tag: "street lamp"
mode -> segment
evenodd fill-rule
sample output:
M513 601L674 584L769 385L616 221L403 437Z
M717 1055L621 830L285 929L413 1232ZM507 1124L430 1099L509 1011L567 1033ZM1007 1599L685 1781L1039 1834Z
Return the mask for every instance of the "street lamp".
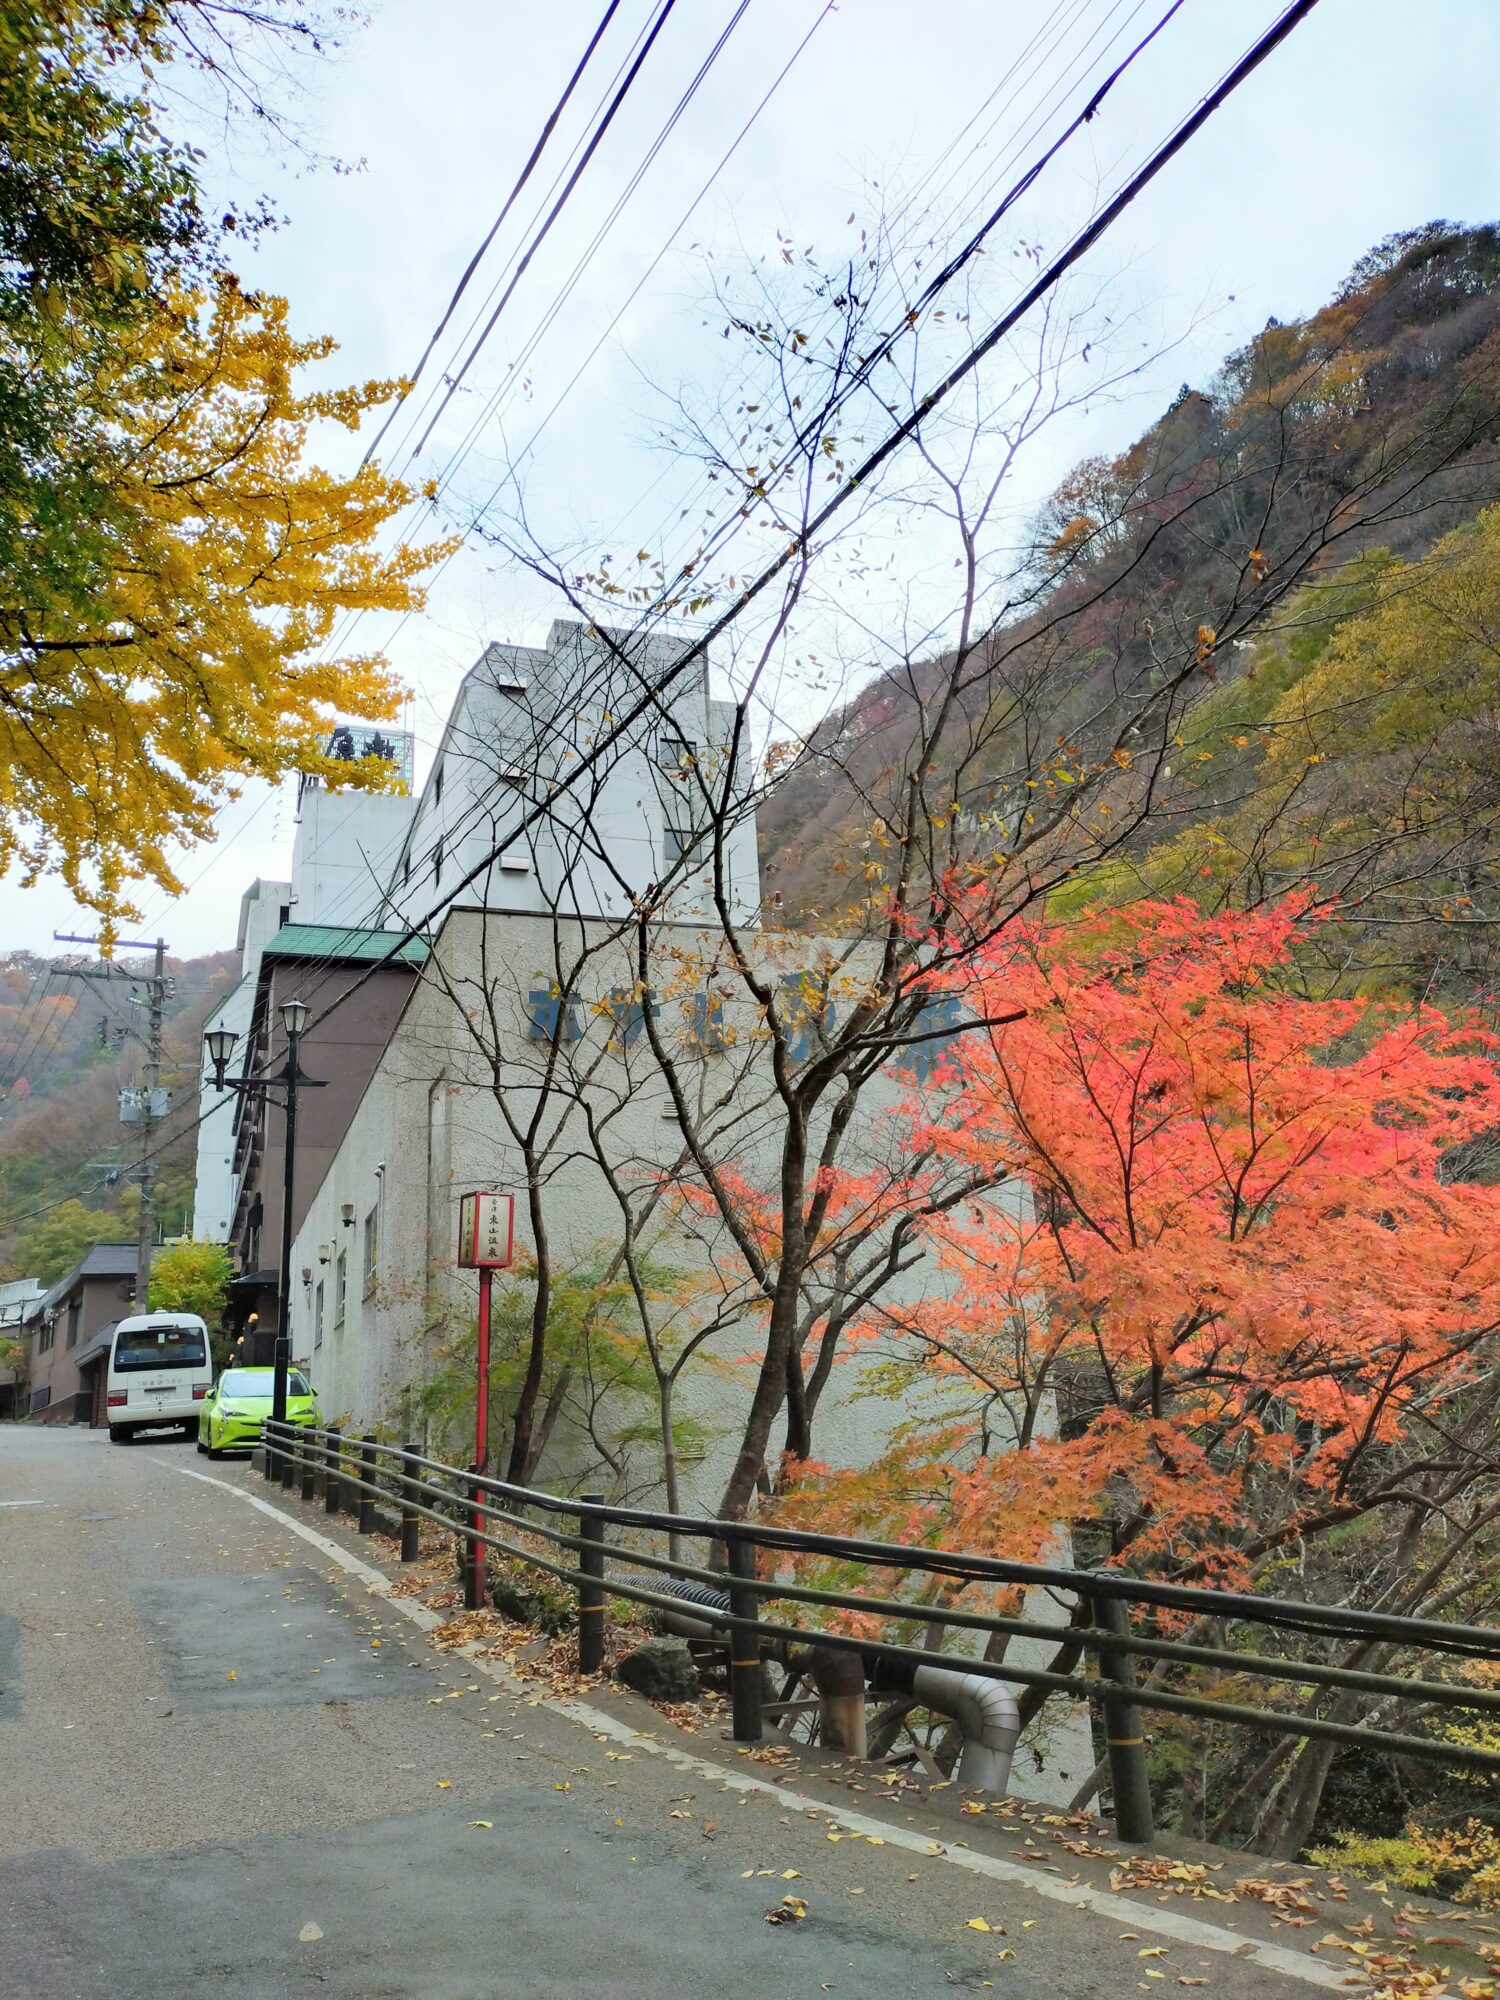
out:
M286 1060L280 1072L265 1076L227 1077L225 1073L239 1035L235 1031L221 1026L205 1033L205 1046L214 1071L214 1087L248 1096L281 1090L284 1094L285 1130L277 1330L274 1354L273 1421L285 1422L291 1345L290 1328L292 1278L291 1265L293 1193L298 1090L325 1087L323 1082L304 1075L299 1064L299 1045L311 1010L299 997L284 1001L279 1010L287 1042Z

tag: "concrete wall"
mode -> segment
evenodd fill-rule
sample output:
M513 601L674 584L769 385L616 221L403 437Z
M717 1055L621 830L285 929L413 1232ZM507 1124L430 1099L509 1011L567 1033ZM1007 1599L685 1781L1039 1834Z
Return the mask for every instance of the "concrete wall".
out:
M572 790L555 790L640 696L642 681L660 681L687 647L686 639L618 637L635 648L629 668L581 624L557 621L544 649L491 645L463 682L390 885L392 921L417 921L448 900L537 915L552 908L586 916L623 914L645 885L664 880L676 862L679 840L708 822L703 786L722 788L732 710L711 697L706 669L696 664ZM732 901L744 920L752 920L760 899L754 819L745 813L728 833L726 870ZM700 851L674 898L675 913L683 917L707 911ZM465 878L498 846L502 857L467 884ZM523 833L520 824L530 807L544 808L545 818ZM690 745L690 758L676 756L670 739Z
M490 1008L504 1052L503 1099L512 1118L524 1119L537 1104L548 1047L531 1039L531 995L544 993L557 961L559 928L546 918L454 910L434 946L434 965L415 988L300 1228L292 1264L317 1274L294 1311L294 1352L310 1367L329 1411L359 1424L411 1422L402 1410L426 1376L437 1331L472 1319L478 1281L454 1267L459 1197L473 1187L521 1188L526 1170L483 1061L463 1024L471 1009ZM560 927L590 953L578 1008L583 1037L570 1052L571 1073L554 1079L543 1121L554 1127L541 1198L553 1269L594 1265L619 1242L619 1202L589 1144L580 1100L586 1097L606 1131L605 1158L634 1186L671 1167L683 1144L665 1082L643 1036L613 1052L603 1002L633 976L626 939L614 939L607 925ZM697 1214L654 1226L656 1263L690 1275L690 1301L675 1316L686 1331L723 1312L732 1320L685 1372L678 1402L696 1422L722 1432L690 1479L693 1504L713 1503L727 1471L750 1390L742 1358L762 1337L746 1286L736 1288L741 1262L713 1216ZM751 1052L755 1011L743 997L722 1003L732 1051L688 1059L687 1071L706 1102L728 1096L721 1147L744 1176L771 1173L775 1114L764 1106L771 1085L765 1052ZM851 1394L853 1370L841 1369L818 1414L817 1451L834 1462L860 1464L879 1451L890 1423L909 1412ZM893 1131L882 1114L908 1087L895 1073L871 1087L844 1155L846 1165L874 1173L895 1169ZM663 969L691 967L717 940L688 926L665 926L662 935ZM662 1004L661 1025L679 1049L688 1034L695 979L689 974ZM377 1282L368 1292L362 1278L365 1221L373 1213L379 1246ZM888 1295L919 1298L938 1278L920 1263ZM589 1456L587 1443L563 1431L558 1440L559 1472ZM337 1324L338 1256L348 1271L342 1324ZM325 1285L321 1341L315 1324L317 1281ZM521 1248L532 1247L531 1223L518 1215ZM356 1212L352 1231L340 1219L345 1202ZM634 1477L651 1483L644 1453Z
M410 796L327 791L311 787L303 793L293 851L291 923L354 927L382 928L385 889L409 833L419 802Z
M234 1166L237 1101L234 1092L216 1090L206 1050L200 1049L200 1122L197 1142L193 1236L200 1241L227 1242L239 1192ZM237 942L241 953L241 978L205 1025L205 1031L226 1026L240 1037L232 1070L238 1072L239 1058L246 1049L261 958L266 944L282 925L284 914L291 906L292 886L287 882L256 880L242 898Z

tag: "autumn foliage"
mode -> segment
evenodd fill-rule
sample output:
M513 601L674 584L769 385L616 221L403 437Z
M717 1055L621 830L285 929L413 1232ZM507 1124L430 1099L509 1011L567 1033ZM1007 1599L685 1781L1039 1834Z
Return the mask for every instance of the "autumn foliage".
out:
M1297 952L1311 925L1295 898L1270 908L1209 918L1187 904L1152 904L1083 928L1007 931L968 968L961 998L976 1018L1024 1007L1022 1021L950 1041L938 1086L907 1104L914 1158L1006 1173L1002 1195L929 1220L925 1230L939 1277L915 1303L886 1306L858 1329L872 1384L914 1409L887 1457L866 1472L801 1471L786 1504L794 1516L1030 1560L1055 1554L1058 1524L1070 1524L1084 1554L1141 1569L1243 1583L1272 1552L1397 1499L1416 1431L1434 1436L1491 1365L1500 1273L1500 1194L1451 1173L1455 1150L1500 1119L1492 1037L1421 1007L1397 1013L1300 989Z

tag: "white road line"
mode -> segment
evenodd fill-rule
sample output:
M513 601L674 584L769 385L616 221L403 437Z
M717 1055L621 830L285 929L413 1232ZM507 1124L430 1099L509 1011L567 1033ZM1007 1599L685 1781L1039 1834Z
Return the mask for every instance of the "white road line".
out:
M662 1757L680 1769L740 1792L764 1795L785 1807L931 1860L939 1860L986 1879L1019 1887L1036 1896L1190 1946L1236 1959L1326 1991L1349 1993L1349 1972L1276 1944L1239 1936L1176 1911L1152 1906L1093 1886L1052 1881L1019 1864L972 1849L939 1844L918 1833L719 1764L660 1740L579 1698L550 1696L491 1661L466 1655L468 1663L519 1697L576 1721L594 1733ZM410 1599L391 1596L389 1577L273 1504L232 1484L187 1467L172 1468L245 1502L311 1544L424 1631L444 1622L434 1611Z

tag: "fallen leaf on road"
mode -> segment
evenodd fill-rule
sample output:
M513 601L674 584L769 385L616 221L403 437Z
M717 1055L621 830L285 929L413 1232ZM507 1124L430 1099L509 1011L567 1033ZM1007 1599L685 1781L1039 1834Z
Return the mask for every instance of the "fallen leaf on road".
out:
M237 1670L229 1670L226 1675L226 1680L233 1681L237 1679Z
M436 1789L450 1789L453 1781L447 1780L436 1781Z
M800 1871L793 1869L785 1869L781 1875L781 1879L785 1880L800 1879Z
M300 1930L298 1936L300 1942L307 1943L313 1942L323 1939L324 1933L316 1922L308 1921Z
M779 1925L805 1918L807 1907L805 1900L789 1894L782 1899L781 1903L765 1913L765 1922L772 1924Z
M976 1917L967 1921L965 1927L978 1932L989 1933L991 1928L987 1921L982 1917Z
M492 1830L494 1823L483 1819L470 1822L471 1827L488 1830Z

